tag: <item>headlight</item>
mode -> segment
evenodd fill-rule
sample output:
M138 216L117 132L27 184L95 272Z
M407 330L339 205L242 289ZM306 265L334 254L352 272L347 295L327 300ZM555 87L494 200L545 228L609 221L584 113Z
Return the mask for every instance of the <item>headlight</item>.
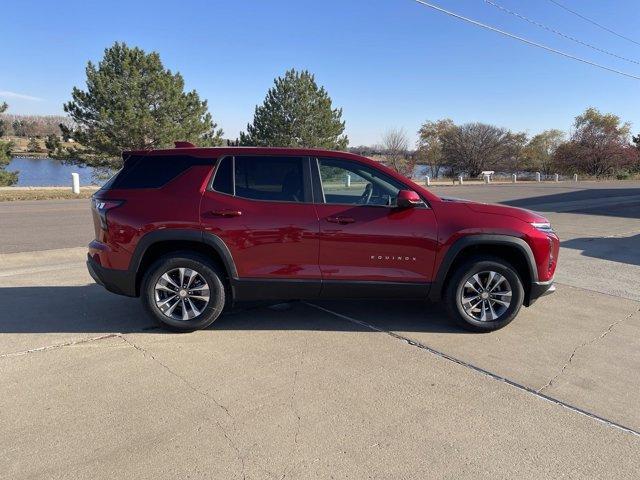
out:
M531 226L543 232L548 233L554 233L550 223L548 222L533 222L532 221Z

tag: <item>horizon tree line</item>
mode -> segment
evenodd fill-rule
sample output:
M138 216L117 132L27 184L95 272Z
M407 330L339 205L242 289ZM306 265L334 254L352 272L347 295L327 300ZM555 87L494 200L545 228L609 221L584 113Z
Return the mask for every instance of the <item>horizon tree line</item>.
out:
M0 120L0 137L12 134L30 138L29 148L45 150L50 156L98 168L115 169L121 167L121 150L171 147L174 140L187 140L202 146L224 145L223 131L213 120L206 100L201 100L196 90L186 91L183 76L164 67L157 52L147 53L139 48L117 42L105 50L103 58L96 64L89 61L86 68L86 89L73 88L70 101L62 106L69 117L13 116ZM474 122L458 125L448 118L426 121L420 127L414 149L405 130L396 128L387 129L377 146L352 149L382 157L384 162L402 174L410 176L416 165L426 165L434 178L442 174L476 176L485 169L507 172L536 171L543 173L584 174L600 177L616 175L620 178L640 172L640 134L632 138L630 125L615 115L590 107L577 116L569 136L557 129L550 129L529 137L524 133L481 122ZM347 150L348 142L341 108L335 108L328 93L309 71L291 69L275 79L261 104L256 106L253 119L235 141L227 140L227 144L263 146L312 147ZM9 161L10 142L0 142L0 185L17 183L17 175L4 170ZM61 139L74 141L72 145L62 143ZM54 119L58 121L57 130L51 125ZM6 104L1 104L0 113L6 111Z

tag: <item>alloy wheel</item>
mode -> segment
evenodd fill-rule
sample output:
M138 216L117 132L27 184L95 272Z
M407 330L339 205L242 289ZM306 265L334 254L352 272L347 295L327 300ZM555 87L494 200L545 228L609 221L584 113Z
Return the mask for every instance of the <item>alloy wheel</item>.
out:
M200 273L193 269L180 267L169 270L159 277L154 288L155 305L166 316L175 320L191 320L200 315L208 305L210 298L209 286L205 279Z
M512 294L512 289L507 279L502 275L494 271L484 271L473 274L465 281L461 290L460 297L462 307L467 315L478 321L484 322L497 320L505 313L511 304Z

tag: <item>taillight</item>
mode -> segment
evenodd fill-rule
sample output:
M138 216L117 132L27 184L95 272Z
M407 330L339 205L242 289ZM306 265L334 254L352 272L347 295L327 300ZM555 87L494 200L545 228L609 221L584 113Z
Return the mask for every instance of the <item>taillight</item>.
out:
M100 220L101 227L104 231L108 231L107 213L108 211L120 206L125 202L122 200L108 200L96 198L92 198L92 205L98 216Z

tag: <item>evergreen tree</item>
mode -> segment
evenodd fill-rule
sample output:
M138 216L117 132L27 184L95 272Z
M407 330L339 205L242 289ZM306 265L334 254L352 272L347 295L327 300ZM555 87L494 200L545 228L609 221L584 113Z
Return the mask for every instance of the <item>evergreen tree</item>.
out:
M18 182L18 171L8 172L5 170L6 166L11 162L11 149L12 145L11 142L6 142L0 141L0 186L11 186ZM5 102L0 105L0 114L6 111L8 106Z
M332 107L332 102L324 87L318 87L312 74L305 70L301 72L291 69L282 77L275 78L274 85L268 92L262 105L256 107L253 122L247 126L247 133L242 132L240 138L241 144L259 146L302 147L313 147L343 150L348 146L348 137L344 135L345 123L341 120L342 110Z
M40 146L38 141L35 137L31 137L27 145L27 150L30 152L40 152Z
M138 48L130 48L124 43L116 43L105 51L104 56L97 66L89 62L86 69L86 91L75 87L72 92L72 100L63 106L75 124L74 128L63 127L63 137L70 137L84 147L71 152L69 156L77 156L84 163L96 166L120 167L121 163L120 154L123 149L148 149L169 147L177 140L191 141L202 146L222 144L222 132L213 121L205 100L201 100L195 91L185 92L182 75L165 69L157 52L148 53Z
M54 134L51 134L46 137L45 142L45 146L50 156L55 154L60 148L61 144L59 136Z

